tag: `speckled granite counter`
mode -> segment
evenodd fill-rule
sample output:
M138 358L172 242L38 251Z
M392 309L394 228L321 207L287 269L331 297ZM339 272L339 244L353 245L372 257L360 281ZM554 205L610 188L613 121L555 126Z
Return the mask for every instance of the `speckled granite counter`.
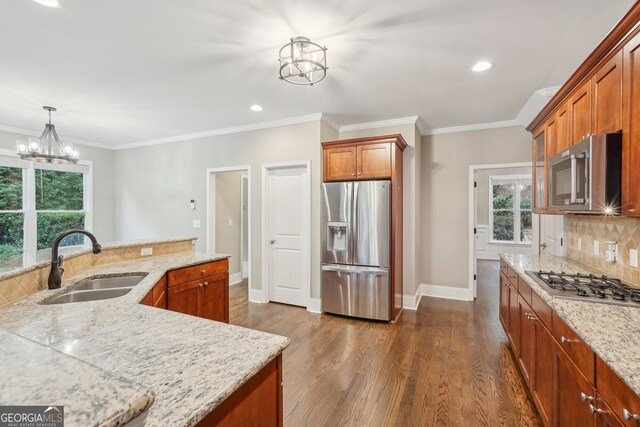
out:
M501 254L501 258L515 270L539 296L545 300L552 308L593 350L605 362L640 396L640 308L622 306L595 302L571 300L552 296L525 272L531 270L535 271L540 270L574 273L578 272L600 274L602 273L581 264L560 257L546 256L534 257L529 255L511 254Z
M288 346L290 339L283 337L138 304L167 270L225 258L228 256L185 253L95 267L63 281L63 288L55 291L44 290L0 309L0 328L56 351L62 356L84 362L92 369L100 368L117 381L128 381L155 394L155 402L149 410L147 426L193 426ZM55 305L39 304L75 286L82 279L92 276L125 273L144 272L149 274L131 292L121 297L109 300ZM81 405L88 405L100 390L92 379L83 382L84 365L79 365L75 380L80 380L73 398L86 399ZM0 396L10 396L1 400L20 400L4 377L0 381ZM122 395L116 393L103 404L105 411L122 409ZM24 353L15 363L23 363L22 368L16 367L18 372L42 361ZM129 400L125 407L126 415L131 419L139 413L132 410L135 400ZM77 402L66 400L64 395L55 395L44 399L61 398L58 404L75 406ZM102 412L87 415L96 425L101 422ZM4 352L0 356L0 366L12 355ZM71 420L67 425L88 425Z

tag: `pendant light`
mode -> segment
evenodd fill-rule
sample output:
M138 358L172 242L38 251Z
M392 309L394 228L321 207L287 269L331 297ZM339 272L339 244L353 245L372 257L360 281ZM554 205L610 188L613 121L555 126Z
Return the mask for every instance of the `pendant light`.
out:
M76 164L79 160L79 151L70 143L63 143L60 139L51 120L52 112L57 111L55 107L43 106L44 110L48 111L49 117L49 123L45 125L45 129L39 139L30 137L28 141L21 140L17 141L17 153L22 159L40 162L53 163L71 163Z

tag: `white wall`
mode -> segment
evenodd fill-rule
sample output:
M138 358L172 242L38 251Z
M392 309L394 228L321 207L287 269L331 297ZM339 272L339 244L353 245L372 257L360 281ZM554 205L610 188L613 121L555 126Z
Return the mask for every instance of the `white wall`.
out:
M469 199L468 179L470 165L526 162L531 161L531 135L521 126L504 128L428 136L422 137L420 162L422 170L420 182L421 201L418 214L421 222L420 239L420 280L422 284L464 288L468 287L468 252L470 235L468 231Z
M229 262L229 271L230 275L236 274L241 272L241 223L242 219L241 208L241 177L244 172L238 171L232 172L223 172L215 174L215 190L211 186L211 191L215 192L215 251L231 255ZM231 226L228 225L231 220Z
M261 166L264 163L305 160L311 161L311 242L319 242L320 229L321 139L320 121L313 122L152 146L117 151L115 156L116 184L116 237L120 239L136 239L184 236L198 236L197 250L206 251L206 168L251 165L251 169L252 249L251 269L253 290L261 288L262 247L261 232ZM311 298L320 298L320 257L318 244L311 244ZM200 219L203 228L194 229L191 222L195 219ZM189 206L189 199L196 199L197 209L193 212Z
M114 174L114 162L115 156L114 151L105 149L81 145L79 145L80 155L81 159L93 161L93 232L101 243L115 241L114 212L115 197ZM0 148L11 150L16 150L16 141L19 139L26 139L33 136L4 131L0 130Z

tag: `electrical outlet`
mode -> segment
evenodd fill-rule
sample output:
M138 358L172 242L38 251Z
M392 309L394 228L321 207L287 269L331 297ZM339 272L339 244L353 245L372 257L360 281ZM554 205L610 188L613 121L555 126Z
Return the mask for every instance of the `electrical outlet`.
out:
M629 253L630 262L630 266L633 267L638 267L638 251L635 249L630 249L630 255Z
M153 248L151 247L147 247L149 248L141 248L141 256L149 256L153 254Z
M582 250L582 239L579 237L577 241L578 250Z
M193 228L201 228L201 221L199 220L193 220Z
M232 227L233 225L233 221L234 220L230 219L228 221L228 227Z
M599 250L599 242L598 240L594 240L593 243L593 255L598 256L599 256L600 251Z

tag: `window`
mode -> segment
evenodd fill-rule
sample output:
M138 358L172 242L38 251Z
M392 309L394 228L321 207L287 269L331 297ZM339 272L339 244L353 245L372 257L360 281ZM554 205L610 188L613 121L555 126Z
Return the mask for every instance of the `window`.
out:
M55 236L66 230L73 228L90 229L92 224L91 208L91 165L88 161L75 165L42 164L23 161L1 150L0 155L0 271L12 270L50 257L50 248ZM61 246L84 245L84 235L71 235L62 241Z
M491 176L490 181L490 225L492 241L503 243L530 244L532 236L532 193L531 176Z

